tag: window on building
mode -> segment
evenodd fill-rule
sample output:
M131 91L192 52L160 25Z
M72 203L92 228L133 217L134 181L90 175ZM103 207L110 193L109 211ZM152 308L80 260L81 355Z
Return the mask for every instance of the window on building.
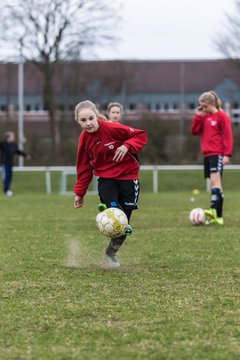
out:
M28 104L25 106L25 109L27 112L31 111L31 106L32 105Z
M7 109L6 105L2 104L1 103L0 110L3 112L5 112Z
M156 103L156 108L155 106L156 110L156 111L160 111L161 108L160 103Z
M65 107L64 108L64 104L59 104L58 107L59 111L64 111Z
M37 111L41 110L40 109L40 108L39 104L35 104L34 110Z
M239 109L239 103L233 103L233 109Z
M146 106L147 110L150 111L152 110L152 104L150 103L149 102Z
M194 102L192 102L188 104L188 108L191 110L193 110L197 107L196 106Z
M131 111L135 110L135 104L131 103L129 105L129 110Z
M73 104L69 104L68 109L69 111L73 111L74 109L74 105Z
M177 103L173 103L172 106L173 111L174 110L178 110L178 108L179 108Z
M164 103L164 110L167 111L169 110L169 103Z

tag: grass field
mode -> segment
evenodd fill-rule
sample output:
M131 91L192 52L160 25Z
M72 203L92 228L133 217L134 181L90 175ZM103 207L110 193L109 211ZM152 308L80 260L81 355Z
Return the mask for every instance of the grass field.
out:
M108 240L99 235L95 222L97 196L87 196L84 209L73 210L73 198L56 194L48 196L41 192L36 179L27 178L29 185L16 173L13 191L17 194L12 198L0 197L1 316L0 359L30 360L85 359L109 360L148 359L221 359L240 359L240 298L239 294L240 280L240 247L239 224L240 194L237 190L238 180L236 175L234 191L229 191L225 186L225 227L196 227L189 225L188 216L190 209L196 206L207 207L210 195L203 191L190 203L191 189L205 187L198 171L195 183L185 176L185 183L181 177L182 184L188 184L188 190L175 188L171 192L163 191L156 195L143 190L140 201L140 209L134 213L132 222L134 233L123 246L119 253L122 268L108 271L103 264L103 252ZM170 175L167 184L176 184L179 174Z

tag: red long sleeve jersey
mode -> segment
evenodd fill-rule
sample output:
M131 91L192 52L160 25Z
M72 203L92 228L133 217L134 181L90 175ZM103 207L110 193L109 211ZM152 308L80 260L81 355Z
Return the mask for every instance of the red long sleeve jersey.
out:
M133 180L138 178L139 166L138 162L132 154L137 153L146 143L146 131L137 129L116 123L99 120L99 127L96 133L90 133L83 131L79 138L76 165L77 179L74 188L74 193L80 196L84 196L91 181L94 173L94 175L105 178L113 178L119 180ZM120 145L125 145L129 150L121 162L112 161L116 150Z
M201 136L201 149L204 156L206 157L214 155L231 156L233 144L232 135L231 123L229 118L223 111L219 110L218 112L211 114L206 114L203 116L199 115L195 115L191 127L191 132L193 135L197 135Z

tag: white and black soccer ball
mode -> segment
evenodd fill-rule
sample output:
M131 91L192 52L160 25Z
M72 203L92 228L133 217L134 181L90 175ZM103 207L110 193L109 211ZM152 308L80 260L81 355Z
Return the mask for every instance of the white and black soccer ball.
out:
M189 215L189 219L192 224L195 225L204 225L206 221L206 216L204 210L201 208L195 208L193 209L192 209Z
M123 235L128 225L128 220L126 214L120 209L112 207L98 213L96 217L96 222L97 226L102 234L108 237L113 238Z

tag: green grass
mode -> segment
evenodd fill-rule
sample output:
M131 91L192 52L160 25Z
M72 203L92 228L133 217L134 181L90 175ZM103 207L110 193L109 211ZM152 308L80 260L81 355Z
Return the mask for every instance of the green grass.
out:
M107 239L99 234L95 224L96 205L98 201L97 196L87 196L84 209L74 210L72 197L29 193L16 176L14 186L16 194L13 198L0 197L0 231L1 317L0 358L20 360L91 359L103 360L127 359L205 359L240 359L240 299L239 295L240 277L239 261L240 257L239 218L240 199L239 192L225 191L225 227L192 227L188 220L189 211L196 206L207 207L210 195L202 191L192 204L190 200L192 187L199 187L190 183L188 191L161 192L157 195L143 192L140 201L140 209L133 214L132 224L135 231L118 253L122 266L116 270L106 270L102 262Z

